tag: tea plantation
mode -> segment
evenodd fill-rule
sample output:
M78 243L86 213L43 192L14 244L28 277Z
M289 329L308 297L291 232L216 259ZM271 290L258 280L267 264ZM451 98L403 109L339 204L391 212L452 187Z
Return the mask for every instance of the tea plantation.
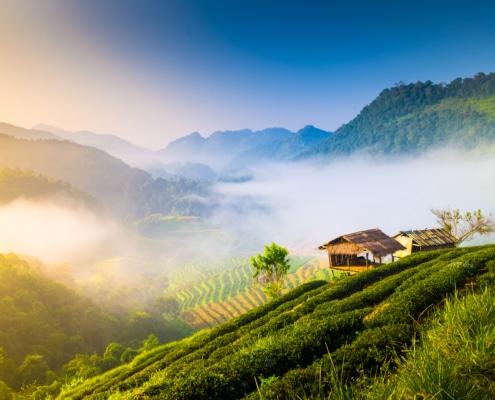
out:
M276 399L381 398L377 388L387 384L394 375L403 351L412 346L421 346L421 341L428 336L424 327L452 295L462 298L484 290L491 291L495 284L495 245L489 245L419 253L332 283L316 280L300 285L280 298L273 300L213 328L199 332L189 338L157 347L136 357L133 361L92 379L66 384L57 399ZM435 395L411 393L389 398L450 398L440 392ZM489 374L483 377L484 388L494 387L495 377Z

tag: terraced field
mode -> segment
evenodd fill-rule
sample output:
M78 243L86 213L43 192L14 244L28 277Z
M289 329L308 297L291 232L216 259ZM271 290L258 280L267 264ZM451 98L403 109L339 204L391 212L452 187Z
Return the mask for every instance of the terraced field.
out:
M261 287L255 284L252 277L253 269L248 258L236 258L226 260L202 261L190 264L173 274L169 276L170 286L165 294L173 296L180 302L182 318L197 330L212 327L244 313L266 302L266 297ZM291 257L291 266L284 287L284 293L306 282L317 279L330 280L331 276L325 261L315 257Z

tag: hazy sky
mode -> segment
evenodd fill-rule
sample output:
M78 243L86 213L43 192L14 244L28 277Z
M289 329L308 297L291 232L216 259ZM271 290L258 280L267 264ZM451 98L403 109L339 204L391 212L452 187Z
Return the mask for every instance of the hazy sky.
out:
M495 71L495 1L469 1L445 0L388 1L350 0L340 1L280 0L0 0L0 120L29 128L38 123L52 124L70 131L84 130L114 134L153 149L163 148L173 139L198 130L204 137L217 130L256 129L283 127L295 131L309 124L328 130L334 130L351 119L383 89L401 81L411 82L431 80L436 83Z

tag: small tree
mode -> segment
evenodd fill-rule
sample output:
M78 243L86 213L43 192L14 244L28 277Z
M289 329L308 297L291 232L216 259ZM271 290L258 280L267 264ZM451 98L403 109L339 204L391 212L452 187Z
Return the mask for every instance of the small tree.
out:
M271 299L277 298L281 295L283 279L284 279L290 267L288 256L289 253L287 249L272 242L269 246L264 246L264 255L258 254L250 258L251 263L255 270L253 276L257 281L259 283L263 285L265 294Z
M174 297L170 296L160 296L155 299L152 308L154 313L160 315L165 314L169 316L176 317L180 314L180 305L178 301Z
M480 210L469 212L463 214L457 209L452 210L450 206L446 209L439 209L431 208L430 210L437 218L437 223L444 229L452 235L457 238L457 245L458 245L465 241L471 240L474 234L487 235L495 231L495 220L490 213L488 216L483 215Z

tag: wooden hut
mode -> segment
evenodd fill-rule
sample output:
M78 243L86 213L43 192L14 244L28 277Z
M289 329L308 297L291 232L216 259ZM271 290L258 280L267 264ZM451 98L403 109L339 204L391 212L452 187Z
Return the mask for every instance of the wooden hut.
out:
M428 251L447 248L453 248L457 246L457 239L455 237L445 230L440 228L436 228L432 229L416 230L401 231L392 237L405 247L405 250L400 250L394 253L394 256L399 258L404 257L412 253L424 251Z
M326 250L328 254L329 265L330 269L341 270L352 272L358 272L371 266L380 265L384 256L390 255L400 250L405 250L404 246L396 240L390 237L377 228L374 229L362 231L340 236L320 246L318 250Z

